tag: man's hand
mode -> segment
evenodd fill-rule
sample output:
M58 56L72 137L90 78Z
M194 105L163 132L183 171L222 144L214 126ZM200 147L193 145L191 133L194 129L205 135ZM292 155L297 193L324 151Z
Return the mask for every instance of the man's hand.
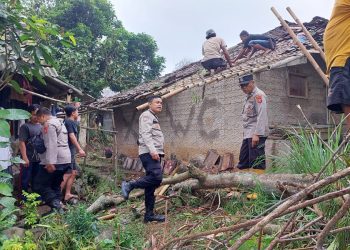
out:
M258 145L259 141L259 136L257 135L253 135L252 140L252 147L254 148Z
M83 151L85 150L80 149L78 153L80 157L85 157L86 155L87 154Z
M151 152L150 154L153 160L159 161L160 159L159 154L155 152Z
M26 163L22 164L26 167L29 167L29 160L26 156L24 159L23 157L23 161Z
M46 169L48 173L53 173L56 169L54 165L53 164L49 164L45 166L45 170Z

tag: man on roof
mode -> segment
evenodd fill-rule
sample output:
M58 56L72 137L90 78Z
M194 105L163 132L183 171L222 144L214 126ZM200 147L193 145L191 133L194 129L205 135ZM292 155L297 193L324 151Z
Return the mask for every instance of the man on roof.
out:
M240 34L240 39L242 40L243 46L243 47L238 55L232 62L233 63L242 58L248 56L248 59L251 58L254 53L259 50L263 50L264 52L265 53L271 50L275 50L275 40L272 38L268 36L263 35L249 34L247 31L243 30ZM250 52L249 56L248 54Z
M206 38L207 40L203 43L202 48L202 53L204 57L201 63L204 68L209 71L210 75L212 73L217 73L227 68L227 62L231 68L232 65L231 60L228 52L226 43L225 42L222 38L216 36L216 34L214 30L213 29L209 29L206 33ZM226 60L226 62L222 57L222 56L221 52L222 52Z

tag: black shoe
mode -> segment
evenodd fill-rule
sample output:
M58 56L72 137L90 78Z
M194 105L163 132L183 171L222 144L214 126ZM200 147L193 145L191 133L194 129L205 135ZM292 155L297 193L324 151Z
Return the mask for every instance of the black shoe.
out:
M50 207L54 209L58 209L62 208L61 201L57 199L55 199L51 201L49 205Z
M51 212L55 212L59 214L63 214L64 212L62 205L60 200L56 199L52 200L50 204L51 210Z
M144 223L153 222L153 221L160 222L164 222L165 220L165 216L163 215L158 215L152 214L154 215L145 215L144 218Z
M123 181L121 187L122 196L123 196L125 200L128 200L129 196L129 194L132 190L132 186L131 186L130 182Z

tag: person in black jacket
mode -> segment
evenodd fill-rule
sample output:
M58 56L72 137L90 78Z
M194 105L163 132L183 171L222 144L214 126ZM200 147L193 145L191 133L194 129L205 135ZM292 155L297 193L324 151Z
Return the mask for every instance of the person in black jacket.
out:
M274 50L275 48L275 40L272 38L268 36L262 35L249 34L247 31L243 30L240 34L240 38L241 38L243 45L243 47L238 56L231 62L234 63L238 60L248 55L248 57L249 58L251 58L254 53L259 50L263 50L265 53L270 50ZM248 54L250 52L249 56Z

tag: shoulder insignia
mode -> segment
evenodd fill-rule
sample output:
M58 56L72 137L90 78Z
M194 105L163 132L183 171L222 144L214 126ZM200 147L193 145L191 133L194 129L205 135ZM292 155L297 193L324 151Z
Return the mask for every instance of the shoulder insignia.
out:
M43 133L46 134L48 133L48 124L45 124L43 127Z
M257 103L262 103L263 97L262 95L256 95L255 98Z
M151 119L147 116L143 116L142 119L143 122L147 122Z

